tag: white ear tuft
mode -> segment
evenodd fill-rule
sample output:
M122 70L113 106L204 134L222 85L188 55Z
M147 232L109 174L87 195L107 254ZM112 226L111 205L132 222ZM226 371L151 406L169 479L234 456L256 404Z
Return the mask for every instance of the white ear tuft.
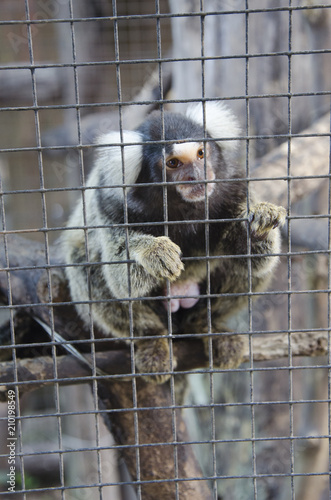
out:
M108 186L117 185L123 185L123 179L125 184L135 184L141 169L143 149L142 144L134 144L143 142L143 138L141 134L137 132L124 130L122 134L122 140L119 132L110 132L102 135L97 139L96 143L100 145L104 144L108 146L97 148L96 168L103 176L103 180ZM123 177L123 161L124 163L124 180ZM112 146L113 143L117 145Z
M223 102L207 101L205 104L205 122L206 130L211 137L220 140L216 141L223 151L231 154L235 152L238 146L238 140L235 139L241 135L241 129L236 118L228 107ZM186 115L189 119L198 123L203 126L204 122L203 117L203 103L193 103L187 108Z

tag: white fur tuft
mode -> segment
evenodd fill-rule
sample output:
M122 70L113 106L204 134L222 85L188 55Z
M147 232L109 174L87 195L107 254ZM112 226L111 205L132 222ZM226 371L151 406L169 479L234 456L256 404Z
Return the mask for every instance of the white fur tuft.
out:
M241 135L241 129L236 118L227 106L223 102L209 101L205 103L205 120L206 130L212 138L218 139L217 144L227 153L234 153L238 146L238 140L235 139ZM203 117L203 103L193 103L187 108L186 115L187 117L203 126L204 122Z
M98 149L96 163L96 168L99 173L103 173L105 182L108 186L117 185L123 185L123 179L125 184L135 184L141 169L142 157L143 149L141 144L134 144L143 142L142 134L134 131L123 131L122 137L123 141L121 141L121 137L119 132L110 132L99 137L97 141L98 145L107 144L109 145ZM124 179L123 176L123 160L124 162ZM113 146L110 144L117 144ZM122 146L118 144L124 144Z

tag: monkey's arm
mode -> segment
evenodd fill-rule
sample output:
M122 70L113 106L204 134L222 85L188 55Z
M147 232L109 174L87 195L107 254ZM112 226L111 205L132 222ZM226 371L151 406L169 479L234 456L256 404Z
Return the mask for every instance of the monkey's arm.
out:
M266 202L253 204L248 214L246 207L241 211L240 218L247 218L249 222L243 221L236 221L230 224L220 243L220 256L223 249L223 257L217 264L211 276L211 294L220 294L220 297L212 301L213 318L215 325L224 324L224 321L244 305L247 299L246 293L263 290L268 286L274 269L278 262L281 243L279 227L285 222L286 213L285 209Z
M203 309L205 305L201 302L187 314L186 333L215 333L215 337L204 337L205 350L208 355L212 346L213 363L220 368L232 368L237 366L242 362L243 340L242 335L225 335L221 332L228 331L225 322L247 303L247 293L257 291L266 288L278 259L277 255L280 250L280 235L278 226L284 224L286 212L284 208L267 203L254 204L248 214L244 207L239 214L237 218L248 218L248 223L241 221L230 223L219 244L218 252L221 258L216 262L210 277L210 290L213 297L210 301L211 311L211 326L207 322L207 316ZM250 251L247 250L250 241ZM249 261L246 255L251 256Z
M243 255L243 258L237 258L235 268L244 279L247 280L248 272L248 260L246 256L251 256L251 273L253 281L259 282L260 277L263 281L266 274L270 273L278 261L277 255L280 250L280 232L278 228L284 224L286 216L286 210L282 207L277 206L267 202L252 204L248 213L246 206L241 210L238 218L247 218L248 222L243 221L231 223L221 243L227 255ZM242 274L241 268L246 269L246 273Z
M134 231L121 231L105 232L103 237L102 252L102 259L105 263L111 258L124 261L128 259L133 262L127 264L103 265L102 270L109 288L116 298L123 298L148 296L153 288L168 279L172 281L178 277L183 269L183 265L180 258L181 252L180 248L167 237L154 237L150 235L140 234ZM133 330L135 336L142 338L136 342L135 363L140 373L150 373L148 380L161 383L169 378L169 371L171 367L168 340L163 337L167 334L167 330L150 306L147 301L132 302ZM128 307L128 302L124 306L117 303L114 309L103 312L103 321L107 316L113 327L114 315L119 316L119 332L124 327L128 328L128 310L126 310L124 323L121 314L117 315L118 311ZM155 336L155 339L142 340L144 336ZM172 367L177 366L174 358ZM104 240L109 237L109 241Z

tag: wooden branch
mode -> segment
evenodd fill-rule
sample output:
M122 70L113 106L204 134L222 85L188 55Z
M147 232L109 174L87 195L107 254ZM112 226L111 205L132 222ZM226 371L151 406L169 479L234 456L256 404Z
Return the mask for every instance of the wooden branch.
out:
M278 205L287 206L288 202L287 198L288 194L287 189L287 176L300 177L300 179L291 181L291 205L321 187L329 173L330 135L330 114L328 113L318 120L310 127L301 133L307 137L293 138L291 141L290 150L287 141L262 158L251 172L251 177L260 179L269 178L272 180L262 181L252 181L260 199L270 201ZM288 170L289 153L290 152L290 169ZM325 136L317 134L327 134ZM311 177L319 176L315 178Z
M191 445L187 444L189 440L185 424L180 411L171 409L172 400L168 384L158 385L148 384L138 381L137 386L137 408L133 411L134 390L131 383L119 382L114 382L99 384L99 392L102 403L109 411L108 415L111 420L111 428L117 443L125 445L122 452L132 476L137 477L137 467L141 473L140 478L143 482L141 486L143 500L176 499L176 484L178 488L178 498L185 500L213 499L208 487L207 480L202 480L203 475L197 462ZM110 411L118 409L128 409L128 411ZM176 470L176 462L178 466L178 474ZM177 482L177 477L183 480Z
M90 382L92 374L90 370L70 355L56 356L57 379L54 379L54 361L51 356L46 356L17 360L15 369L13 361L4 362L0 364L0 399L2 394L18 382L24 382L20 387L20 395L46 385L52 385L57 380L63 384L73 384ZM252 357L254 362L288 358L290 350L293 357L302 356L316 356L328 354L328 333L323 331L317 332L297 332L290 334L269 334L252 336L251 348L247 337L245 342L244 362L249 362ZM174 355L178 361L176 372L188 372L199 369L209 371L209 362L203 351L202 341L198 339L189 339L184 341L174 341L173 346ZM95 355L96 366L105 372L116 381L127 380L132 377L130 353L128 348L114 351L98 352ZM85 356L93 366L93 361L90 355ZM15 380L15 371L17 375L17 382ZM138 373L137 379L142 378Z

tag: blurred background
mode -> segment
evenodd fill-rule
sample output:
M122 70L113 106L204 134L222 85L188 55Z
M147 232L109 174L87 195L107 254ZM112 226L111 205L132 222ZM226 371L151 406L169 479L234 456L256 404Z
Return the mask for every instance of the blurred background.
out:
M2 0L0 24L0 186L2 230L19 232L28 238L45 241L45 227L50 244L57 239L93 161L93 141L99 133L120 127L134 128L156 104L152 100L166 99L166 109L181 111L189 99L224 98L237 115L249 140L243 143L240 160L251 173L262 157L290 138L289 134L299 134L330 111L331 63L331 2L310 0L159 0L72 0ZM217 483L219 498L226 500L250 499L273 500L292 498L324 500L329 499L329 413L328 360L323 357L255 363L237 373L215 374L212 381L201 375L192 375L192 389L188 405L202 405L201 409L185 410L192 439L199 442L196 449L205 474L221 476ZM23 457L20 462L24 488L46 490L25 494L28 499L80 499L129 500L136 497L131 486L92 487L98 481L114 484L128 480L120 456L95 449L112 446L113 442L99 417L94 415L95 401L88 386L37 391L22 399L20 427ZM245 313L233 323L237 331L271 332L330 327L328 296L329 247L328 243L329 183L325 181L318 191L307 192L298 205L291 206L291 213L299 217L291 223L291 240L284 239L284 257L271 289L291 292L290 299L285 295L267 295L254 304L252 320ZM6 449L1 443L0 476L5 492ZM329 173L329 150L326 151L324 176ZM73 488L62 493L55 488L62 484ZM289 257L288 250L296 251L297 255ZM7 407L0 406L3 418ZM308 218L317 215L325 218Z

